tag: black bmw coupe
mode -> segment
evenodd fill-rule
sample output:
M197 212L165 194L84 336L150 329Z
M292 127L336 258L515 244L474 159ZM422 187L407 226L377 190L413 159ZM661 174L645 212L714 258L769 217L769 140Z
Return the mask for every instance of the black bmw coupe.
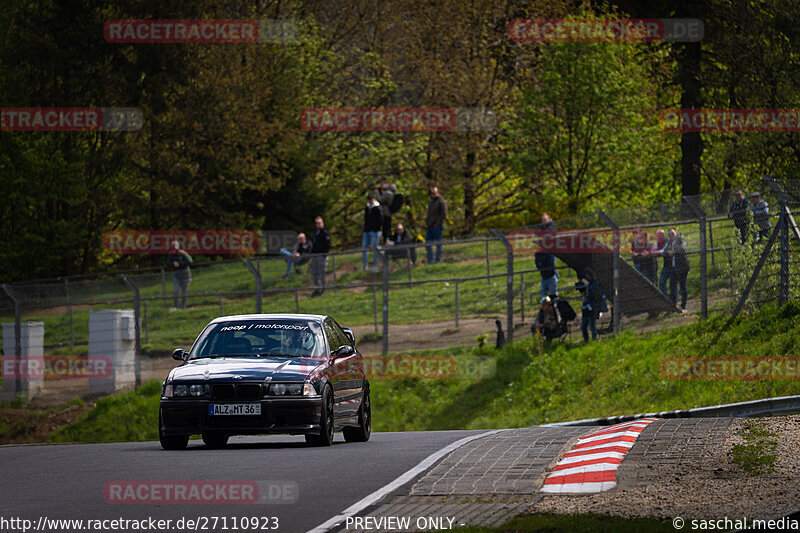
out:
M300 314L254 314L220 317L209 323L194 342L190 350L176 349L172 357L184 363L172 370L162 385L159 415L159 436L163 449L185 449L192 434L200 434L206 446L224 447L231 435L282 434L304 435L309 445L331 446L335 431L341 430L347 442L364 442L370 438L371 426L370 391L362 357L355 346L353 333L328 316Z

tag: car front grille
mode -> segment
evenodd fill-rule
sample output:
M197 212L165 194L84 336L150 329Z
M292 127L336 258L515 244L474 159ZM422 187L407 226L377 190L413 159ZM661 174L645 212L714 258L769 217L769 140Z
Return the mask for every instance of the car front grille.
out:
M239 384L214 384L211 388L211 398L214 400L220 400L224 401L233 400L260 400L262 396L262 388L261 384L243 383Z

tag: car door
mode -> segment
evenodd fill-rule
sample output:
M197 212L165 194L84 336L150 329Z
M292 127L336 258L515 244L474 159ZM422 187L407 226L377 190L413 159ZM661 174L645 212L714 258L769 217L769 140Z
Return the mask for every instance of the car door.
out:
M337 358L337 365L340 359L343 364L344 372L341 378L340 387L342 394L342 416L349 417L356 417L363 397L363 387L365 378L363 360L348 336L344 332L335 320L331 320L335 334L341 344L352 347L353 352L349 355Z

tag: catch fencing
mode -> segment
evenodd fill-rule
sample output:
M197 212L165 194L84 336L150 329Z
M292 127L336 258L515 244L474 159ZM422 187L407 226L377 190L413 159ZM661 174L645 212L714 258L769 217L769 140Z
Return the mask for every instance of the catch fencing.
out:
M576 286L590 268L599 279L610 310L597 320L600 335L631 329L644 332L669 327L715 313L733 315L769 302L781 304L800 295L799 235L795 215L800 209L800 180L762 180L761 196L769 205L769 215L753 217L752 209L744 213L747 231L741 232L742 219L728 213L735 190L724 191L641 208L608 209L555 221L556 231L534 226L486 233L442 241L442 262L429 264L427 256L437 245L417 242L409 245L332 251L327 256L327 289L316 297L307 265L288 265L284 256L262 256L194 263L184 309L169 266L5 284L0 297L0 320L15 324L15 340L4 344L20 354L19 324L29 321L45 322L44 355L86 357L89 349L89 311L126 308L135 311L135 355L153 366L175 347L187 347L210 320L221 315L276 312L328 314L355 330L361 347L368 351L385 353L458 344L494 344L495 320L499 320L507 342L530 336L540 307L541 272L536 268L535 252L545 250L557 255L558 296L571 305L579 317L569 325L562 342L580 342L582 296ZM682 236L686 245L686 313L682 309L682 284L664 276L664 265L673 259L663 254L632 255L657 243L656 232L672 228ZM567 247L543 248L543 238L559 237ZM141 374L148 379L146 363Z

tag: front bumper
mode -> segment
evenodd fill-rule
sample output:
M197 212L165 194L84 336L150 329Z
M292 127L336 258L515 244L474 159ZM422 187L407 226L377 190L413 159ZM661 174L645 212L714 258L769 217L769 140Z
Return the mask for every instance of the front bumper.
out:
M226 402L204 399L161 399L160 404L161 433L165 435L182 435L199 434L205 431L222 431L230 435L281 434L318 434L323 400L319 397L311 398L266 398L259 401L261 408L261 415L209 415L209 404L238 403L257 403L255 402Z

